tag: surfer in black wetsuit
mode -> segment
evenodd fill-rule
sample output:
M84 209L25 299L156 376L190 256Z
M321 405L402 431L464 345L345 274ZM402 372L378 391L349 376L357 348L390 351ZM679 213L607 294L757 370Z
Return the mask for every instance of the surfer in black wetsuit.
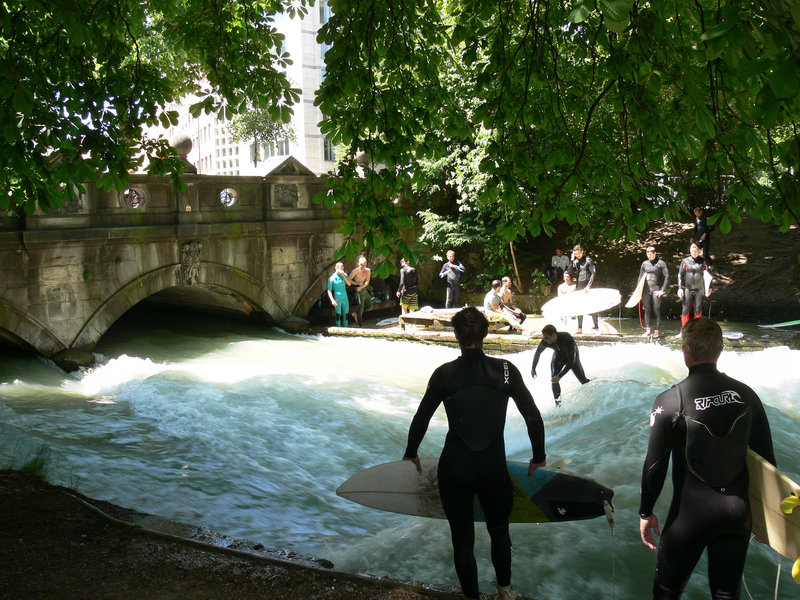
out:
M584 384L590 381L585 375L579 356L578 346L574 339L569 333L557 331L553 325L546 325L542 330L542 339L534 354L531 370L532 377L536 378L536 370L540 355L547 347L554 350L551 362L551 382L555 403L559 407L561 391L560 380L568 371L572 370L580 382Z
M438 465L438 483L443 508L450 524L455 566L464 595L471 598L479 598L478 573L473 551L474 543L473 503L476 494L486 517L486 524L491 540L491 555L501 599L512 600L518 596L511 588L511 543L508 524L513 502L512 482L507 470L503 433L509 396L513 399L526 423L533 456L530 462L529 477L537 467L546 465L543 419L517 368L510 361L486 356L481 348L488 331L488 320L475 307L468 307L456 314L451 322L462 353L457 360L439 366L431 376L427 389L409 428L408 443L403 459L412 461L422 471L417 452L432 416L440 404L444 404L448 419L449 429Z
M748 494L749 478L745 460L748 446L774 465L775 461L769 424L760 399L748 386L719 372L715 366L723 346L721 329L711 319L699 318L689 322L682 330L684 360L689 370L688 377L656 398L650 418L649 442L642 475L640 513L640 537L649 548L656 549L653 531L660 536L652 598L658 600L679 598L703 550L707 548L709 583L714 600L740 599L740 585L752 524ZM673 498L662 534L653 509L666 477L671 454L672 458Z
M697 243L692 243L690 247L690 256L683 259L679 266L678 277L678 295L682 300L682 307L681 324L683 328L691 318L697 318L702 315L702 307L704 298L711 293L711 287L706 295L704 276L709 269L704 257L700 255L700 248Z
M695 225L691 240L696 243L701 247L703 256L710 267L713 263L710 253L710 234L712 227L708 226L706 217L703 208L697 207L692 210L695 216Z
M593 284L596 272L596 268L593 259L585 255L584 251L580 245L576 245L573 250L570 269L572 273L572 278L576 283L576 291L580 292L582 290L588 291ZM582 334L583 315L577 315L578 327L576 334ZM599 330L598 323L598 316L596 312L591 314L595 331Z
M648 338L651 334L651 316L655 316L655 325L652 335L655 339L660 337L661 306L661 301L669 282L669 273L666 263L657 256L656 249L651 246L646 249L647 258L640 267L639 278L646 277L642 293L641 302L645 310L645 318L644 322L645 328L644 336Z

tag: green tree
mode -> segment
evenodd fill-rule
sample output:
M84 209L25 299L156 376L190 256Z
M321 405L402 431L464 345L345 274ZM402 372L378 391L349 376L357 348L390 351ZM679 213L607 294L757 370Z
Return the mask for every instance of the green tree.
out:
M282 12L304 13L309 2L284 0L91 0L65 3L52 0L10 0L0 3L0 141L0 184L5 192L0 199L0 207L32 213L38 205L45 210L71 200L86 180L96 180L104 189L123 189L129 171L148 161L151 174L172 173L179 185L180 164L166 141L144 139L142 128L159 123L166 128L178 115L163 109L185 95L194 94L200 98L191 111L216 111L226 119L250 106L267 112L275 121L288 122L301 91L293 88L282 69L291 62L282 48L283 37L273 26L274 16Z
M633 236L654 219L682 217L689 202L703 201L723 208L713 218L724 234L745 210L784 229L800 222L800 135L797 128L800 105L800 8L791 0L716 0L641 2L630 0L577 0L569 4L555 1L413 0L402 4L329 0L334 15L318 36L332 47L326 55L326 78L315 101L329 117L322 130L331 139L367 153L373 162L387 168L370 170L359 189L336 180L327 198L362 203L358 190L369 190L369 204L377 209L360 223L373 227L392 197L412 189L433 189L437 184L424 180L432 171L422 163L445 160L462 169L459 184L468 196L462 200L493 216L498 232L508 241L547 232L556 219L610 237ZM342 169L340 178L356 176L352 170Z

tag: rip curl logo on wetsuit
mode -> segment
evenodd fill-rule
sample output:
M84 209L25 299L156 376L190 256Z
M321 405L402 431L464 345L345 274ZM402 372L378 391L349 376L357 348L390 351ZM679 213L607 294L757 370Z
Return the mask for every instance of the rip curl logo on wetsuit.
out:
M503 364L504 370L504 384L509 384L509 371L508 364L505 360Z
M698 398L694 399L696 410L701 411L710 407L727 405L730 404L744 404L739 394L735 391L729 390L716 395L703 398Z

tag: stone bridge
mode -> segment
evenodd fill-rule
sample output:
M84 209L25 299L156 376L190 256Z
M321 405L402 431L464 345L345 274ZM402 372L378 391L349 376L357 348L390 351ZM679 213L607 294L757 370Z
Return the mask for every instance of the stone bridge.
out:
M187 190L178 192L171 179L132 174L124 192L106 192L89 183L77 202L62 208L22 217L0 216L0 339L52 358L72 349L91 350L108 328L136 303L157 295L154 299L236 313L247 313L287 327L302 322L324 290L336 250L344 240L338 230L341 214L313 203L312 197L324 188L324 182L290 156L263 178L184 174Z

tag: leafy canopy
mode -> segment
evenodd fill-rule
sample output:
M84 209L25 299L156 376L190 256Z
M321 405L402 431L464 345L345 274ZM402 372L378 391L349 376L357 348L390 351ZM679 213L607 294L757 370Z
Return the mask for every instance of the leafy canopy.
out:
M362 149L376 167L356 186L353 165L343 162L325 197L328 203L352 201L358 225L383 237L398 237L402 231L378 222L394 212L391 199L409 191L449 193L472 211L477 210L506 242L547 233L558 220L605 237L634 236L655 219L681 217L690 202L722 208L710 220L725 234L745 210L785 229L799 222L800 6L792 0L717 0L638 2L631 0L507 0L410 0L399 6L392 2L329 0L334 15L317 37L332 47L326 55L326 77L315 102L329 118L321 125L326 136L349 147L352 155ZM451 170L449 175L429 166L445 162Z
M92 0L63 3L52 0L5 0L0 5L0 184L5 192L0 198L0 207L32 213L37 205L44 209L70 201L86 180L96 180L105 190L124 188L128 172L147 161L152 175L173 174L179 184L180 164L166 141L144 139L142 128L160 123L164 128L175 122L178 114L162 110L183 96L193 94L200 98L191 111L216 111L226 119L250 106L267 112L275 121L288 122L301 90L293 88L282 69L291 62L282 48L283 37L273 26L275 14L304 14L309 3L304 0Z

